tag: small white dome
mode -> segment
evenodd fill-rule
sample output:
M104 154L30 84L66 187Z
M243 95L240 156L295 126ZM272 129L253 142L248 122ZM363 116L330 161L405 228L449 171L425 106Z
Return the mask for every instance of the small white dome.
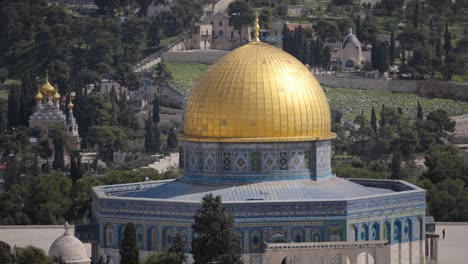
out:
M65 233L54 241L51 246L49 250L49 256L54 257L59 257L68 264L70 263L75 264L89 264L91 261L87 254L86 250L84 246L80 240L73 235L68 233L68 224L65 229L66 229Z

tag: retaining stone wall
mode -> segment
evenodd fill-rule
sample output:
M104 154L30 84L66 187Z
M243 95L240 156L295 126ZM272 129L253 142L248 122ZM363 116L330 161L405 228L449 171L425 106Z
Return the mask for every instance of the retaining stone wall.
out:
M192 51L170 52L166 52L162 53L162 60L165 62L176 62L197 63L214 64L217 60L229 52L230 51L214 50L190 50Z
M322 85L334 88L344 88L368 90L385 90L393 92L410 93L415 93L422 97L437 98L443 98L459 100L468 100L468 85L436 80L397 80L381 78L365 78L349 76L321 75L315 75L316 78Z

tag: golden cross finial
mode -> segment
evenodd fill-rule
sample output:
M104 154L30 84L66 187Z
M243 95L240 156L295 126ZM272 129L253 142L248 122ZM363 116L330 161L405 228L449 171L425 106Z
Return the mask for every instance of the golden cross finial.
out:
M45 69L45 78L47 82L48 80L48 69Z
M258 14L256 11L255 24L255 41L259 42L260 41L259 38L259 33L260 29L259 22Z

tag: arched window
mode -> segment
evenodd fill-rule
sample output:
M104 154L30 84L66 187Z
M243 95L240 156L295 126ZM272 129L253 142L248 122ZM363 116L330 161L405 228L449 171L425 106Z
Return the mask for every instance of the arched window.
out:
M371 234L371 240L379 240L380 238L379 229L379 225L378 223L374 223L372 227Z
M105 242L106 246L111 247L109 246L113 246L114 242L114 226L112 224L108 224L107 226L106 224L105 235L106 235Z
M389 240L391 238L390 235L390 226L389 222L385 222L383 226L383 240Z
M353 60L352 59L348 59L347 61L346 59L345 66L345 67L350 68L354 68L355 64Z
M157 251L159 250L158 246L158 241L159 233L157 228L156 227L152 227L149 236L149 244L148 249L155 251Z

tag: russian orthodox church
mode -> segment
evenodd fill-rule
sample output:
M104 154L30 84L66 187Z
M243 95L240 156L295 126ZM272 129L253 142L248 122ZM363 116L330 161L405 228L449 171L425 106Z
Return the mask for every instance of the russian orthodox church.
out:
M60 108L61 96L56 88L50 84L47 77L45 82L38 90L37 94L35 95L36 103L35 112L30 116L29 125L30 128L35 127L39 127L46 133L51 126L59 124L64 124L72 144L76 149L80 149L80 138L78 132L78 125L74 116L73 115L73 108L74 106L70 98L69 104L67 105L68 111L66 115Z
M331 132L331 116L329 103L323 89L312 74L302 63L286 52L257 40L236 49L225 56L212 66L192 91L184 112L184 131L178 138L183 141L184 175L178 179L93 187L92 224L86 230L94 230L94 239L89 239L93 244L93 258L110 255L114 263L120 263L119 247L126 223L132 222L136 225L141 257L168 249L177 233L186 243L186 252L190 256L191 249L193 214L200 208L202 197L208 194L221 195L224 206L235 218L235 230L240 237L244 263L286 264L299 263L367 264L374 263L400 264L405 263L424 263L424 228L426 201L425 190L401 180L345 179L333 175L331 163L331 140L337 136ZM258 40L259 28L257 23L256 34Z

